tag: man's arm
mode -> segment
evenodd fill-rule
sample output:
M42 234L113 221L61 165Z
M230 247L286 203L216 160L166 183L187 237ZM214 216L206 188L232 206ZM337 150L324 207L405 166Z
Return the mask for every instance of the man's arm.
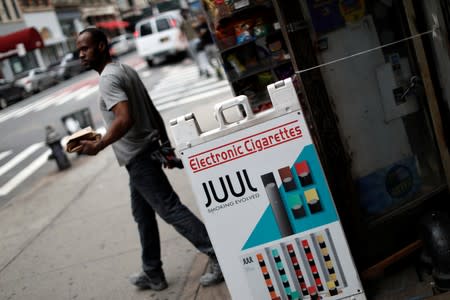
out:
M115 117L108 130L104 136L98 142L94 141L88 141L84 140L79 143L84 146L80 151L81 153L89 155L95 155L109 145L115 142L125 135L129 131L133 125L134 121L131 116L129 109L128 101L121 101L114 106L111 110L114 113Z

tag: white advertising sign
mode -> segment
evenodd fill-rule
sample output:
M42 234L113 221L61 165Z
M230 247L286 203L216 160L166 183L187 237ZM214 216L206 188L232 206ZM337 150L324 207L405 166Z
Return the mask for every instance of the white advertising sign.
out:
M287 80L268 87L274 108L270 111L255 115L247 111L248 119L236 124L227 124L223 121L220 129L208 134L196 133L189 124L196 121L190 116L171 121L171 126L200 210L215 250L227 284L233 299L249 300L298 299L365 299L364 295L325 177L291 81Z

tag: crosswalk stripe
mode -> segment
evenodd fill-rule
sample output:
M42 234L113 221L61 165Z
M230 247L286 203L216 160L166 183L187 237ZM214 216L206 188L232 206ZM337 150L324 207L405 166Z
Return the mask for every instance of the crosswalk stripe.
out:
M76 96L75 100L78 101L85 99L88 96L98 91L99 90L98 86L92 86L87 90L83 92L77 96Z
M38 112L45 109L50 106L56 103L61 99L66 97L67 96L71 93L66 91L56 96L49 96L46 101L40 104L40 105L34 110Z
M12 150L8 150L8 151L1 152L0 155L0 160L1 160L8 156L12 154Z
M175 93L172 95L163 97L159 97L153 98L155 105L162 104L176 100L180 100L184 98L199 94L212 90L224 87L230 88L227 81L221 81L213 84L211 84L194 89L186 89L183 91L179 93Z
M26 114L30 109L30 107L32 107L34 103L30 103L32 104L29 104L16 110L8 112L8 114L3 118L0 121L5 121L12 118L16 118L21 115L25 112Z
M167 75L166 74L165 79L167 79L170 81L169 82L173 80L181 80L188 77L189 78L191 78L195 76L198 78L200 78L199 71L193 69L179 70L174 69L174 70L169 71ZM184 76L180 76L181 73ZM168 82L169 81L164 81L164 82Z
M220 94L229 92L231 97L232 95L231 87L227 86L218 89L212 90L199 94L193 95L189 97L182 98L178 101L174 101L160 105L156 105L157 109L160 111L166 110L176 106L178 106L182 104L190 103L201 100L218 95Z
M64 104L69 101L71 101L74 97L80 93L81 93L89 88L89 86L84 86L82 87L76 91L71 92L69 93L64 97L55 102L54 106L59 106Z
M41 103L35 110L36 111L40 111L45 109L48 107L58 103L67 99L68 98L72 98L73 96L73 92L68 90L63 91L63 92L56 95L50 95L47 100L47 101Z
M52 104L55 98L57 98L61 96L61 94L56 96L52 95L41 98L35 101L34 102L15 110L9 111L7 114L0 116L0 123L9 119L14 118L18 118L23 116L31 111L37 111L41 110L41 107L44 106L44 108L48 106L47 103Z
M8 194L9 193L26 179L30 176L48 161L48 157L51 152L51 150L49 149L46 151L24 169L20 171L20 172L0 188L0 196L4 196Z
M12 118L13 115L9 113L1 116L0 117L0 123L5 121L11 118Z
M150 76L152 72L148 70L145 71L141 73L141 77L145 78Z
M23 116L31 111L32 111L42 103L48 100L46 99L48 98L41 98L30 104L22 108L14 114L14 118L18 118Z
M185 78L193 78L197 77L198 80L199 76L198 70L190 69L182 70L184 69L178 69L174 68L174 69L168 72L166 76L164 76L164 81L159 82L159 85L163 85L165 84L169 85L173 82L180 81L184 81Z
M167 70L167 75L150 91L150 95L157 109L161 111L183 104L201 100L218 95L222 93L229 93L232 97L232 91L227 80L219 81L215 78L205 79L199 77L197 66L193 65L189 66L181 66L179 65Z
M134 66L134 69L137 71L139 71L147 67L147 63L146 62L142 62L138 64L139 65Z
M184 85L176 86L172 87L169 89L165 89L160 91L156 90L157 91L153 90L151 92L151 97L154 98L159 98L168 96L172 94L177 93L184 91L188 89L195 89L201 87L206 86L217 83L217 79L213 78L205 80L204 80L193 82L195 83L188 84L188 86ZM225 84L228 84L227 81L219 81Z
M71 93L65 94L64 96L54 100L53 103L53 105L58 106L63 104L73 99L75 95L73 92Z
M194 83L202 82L204 80L200 80L199 75L197 74L191 77L187 77L183 76L183 78L171 79L164 78L165 82L160 83L154 88L156 91L161 90L165 91L169 88L180 86L187 87L188 87Z
M1 176L7 172L29 156L43 146L44 144L43 142L39 142L32 145L23 150L22 152L17 155L0 168L0 176Z

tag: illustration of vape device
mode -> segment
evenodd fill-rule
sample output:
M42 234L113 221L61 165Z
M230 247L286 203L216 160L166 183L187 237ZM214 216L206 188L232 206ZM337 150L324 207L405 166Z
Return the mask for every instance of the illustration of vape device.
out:
M291 193L287 195L287 202L290 209L295 219L299 219L306 216L306 213L305 208L301 199L300 195L296 193Z
M300 163L296 163L295 165L295 169L301 185L303 187L305 187L312 184L314 182L313 181L310 169L308 164L307 161L301 161Z
M278 270L278 274L285 292L287 299L296 300L300 299L300 293L296 290L290 270L286 268L287 265L285 260L282 257L281 253L280 248L276 247L270 250L272 255L273 261L274 259L276 269Z
M312 275L313 279L312 285L308 287L308 291L309 291L311 296L312 287L316 289L318 293L325 292L325 288L323 284L325 277L323 271L317 263L319 257L316 251L311 246L313 241L309 237L304 237L299 240L301 248L303 249L303 254L305 255L310 274Z
M293 176L289 167L285 167L278 170L283 186L286 192L289 192L295 190L297 187Z
M273 173L268 173L261 176L262 181L264 186L273 212L279 229L282 237L285 237L293 234L294 232L291 225L283 202L280 195L277 184L274 177Z
M281 300L279 290L277 290L277 285L273 283L273 274L269 267L265 264L267 259L264 255L263 249L258 251L244 254L241 257L242 266L246 276L247 282L254 299L271 300Z
M298 287L304 297L309 295L308 289L308 285L306 281L305 275L306 273L304 269L302 270L304 266L298 254L298 250L296 250L295 241L290 241L283 244L282 245L284 251L287 252L287 256L289 261L288 264L292 270L294 277L297 281Z
M311 213L312 214L320 212L323 209L321 204L319 196L316 189L315 188L311 188L311 189L305 191L304 193L306 201L308 204L309 209Z
M323 269L326 270L325 275L327 282L327 286L331 296L338 294L338 290L343 288L347 285L341 265L338 257L337 257L333 241L330 233L328 229L325 229L324 231L313 234L313 240L316 240L315 246L317 250L321 255L321 264Z
M280 300L281 298L279 288L278 290L277 285L274 281L275 276L270 269L270 266L265 262L269 261L263 251L258 251L255 255L259 268L260 275L261 273L263 277L264 287L268 293L271 300ZM259 295L258 290L261 286L261 279L255 278L255 276L248 276L251 275L257 275L255 274L247 274L252 291L255 295Z

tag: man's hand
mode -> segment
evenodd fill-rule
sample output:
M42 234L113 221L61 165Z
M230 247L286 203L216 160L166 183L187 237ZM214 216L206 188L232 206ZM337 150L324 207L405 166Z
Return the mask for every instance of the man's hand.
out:
M79 153L83 154L92 155L96 155L104 148L102 140L100 139L99 141L95 141L83 140L80 141L80 145L82 145L82 147L79 152Z

